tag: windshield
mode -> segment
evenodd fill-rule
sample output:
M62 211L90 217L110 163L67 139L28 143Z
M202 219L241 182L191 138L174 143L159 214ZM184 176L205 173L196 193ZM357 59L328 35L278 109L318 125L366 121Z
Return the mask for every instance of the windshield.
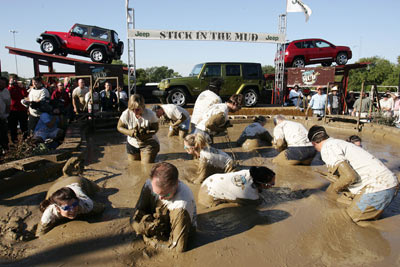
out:
M197 64L197 66L196 64L189 75L190 76L197 76L200 72L204 64Z
M118 40L118 35L115 31L113 35L114 37L114 42L118 44L119 38Z

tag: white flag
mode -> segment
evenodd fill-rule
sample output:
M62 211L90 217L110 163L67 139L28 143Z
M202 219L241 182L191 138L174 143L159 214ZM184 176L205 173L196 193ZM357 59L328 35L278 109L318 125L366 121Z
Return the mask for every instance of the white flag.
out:
M312 13L312 10L300 0L287 0L287 12L304 12L306 18L306 22L308 21L309 17Z

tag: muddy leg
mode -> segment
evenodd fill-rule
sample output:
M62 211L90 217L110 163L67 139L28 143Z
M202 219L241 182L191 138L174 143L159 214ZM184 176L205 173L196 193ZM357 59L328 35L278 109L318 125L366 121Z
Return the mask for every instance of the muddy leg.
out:
M139 161L141 160L141 155L140 153L138 154L128 154L128 159L130 162Z

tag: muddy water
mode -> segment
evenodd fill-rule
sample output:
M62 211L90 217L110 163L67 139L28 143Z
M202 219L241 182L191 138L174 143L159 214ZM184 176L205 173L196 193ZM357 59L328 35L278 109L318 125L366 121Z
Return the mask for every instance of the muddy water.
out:
M219 137L214 141L227 152L233 152L240 165L244 168L254 165L264 165L273 169L277 175L276 187L263 193L264 203L256 209L227 205L211 209L198 206L198 230L186 253L178 254L146 248L141 239L133 234L129 224L129 218L151 166L138 163L128 164L123 136L113 131L99 131L88 140L90 149L87 154L84 176L95 181L104 188L97 200L107 204L104 214L91 218L84 218L66 223L56 227L42 238L29 241L21 241L2 235L0 253L4 265L74 266L81 265L110 266L267 266L400 266L400 227L400 201L399 196L385 212L382 219L374 223L374 227L361 228L342 215L341 205L326 198L324 191L328 183L315 170L325 170L318 159L314 159L312 167L302 166L287 167L275 166L270 162L277 153L268 147L245 153L241 148L230 148L227 139ZM0 197L0 216L4 223L0 224L0 230L7 229L7 221L14 217L21 218L18 233L20 239L30 239L27 234L41 217L37 207L51 183L31 187L20 193ZM161 150L156 161L166 160L178 166L181 180L188 180L196 173L192 159L184 152L182 141L166 138L166 128L162 128L158 135L161 142ZM400 148L381 143L372 136L362 136L365 148L383 161L395 172L399 173ZM236 140L246 124L241 124L229 129L230 140ZM329 132L333 137L344 138L349 136L340 131ZM197 196L199 185L190 184L186 182ZM272 125L268 123L267 128L272 133Z

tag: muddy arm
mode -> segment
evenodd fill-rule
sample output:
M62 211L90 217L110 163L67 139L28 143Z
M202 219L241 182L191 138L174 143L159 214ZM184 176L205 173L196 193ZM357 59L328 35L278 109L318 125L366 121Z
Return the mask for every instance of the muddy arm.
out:
M190 217L188 212L184 209L175 209L170 211L170 215L169 213L171 226L170 243L169 248L174 250L178 252L183 252L186 250L189 236L192 225Z
M117 130L121 133L128 136L134 136L134 129L128 129L126 125L120 120L119 119L117 126Z
M210 117L207 121L205 125L205 127L213 132L222 132L226 130L226 119L224 113L219 113Z
M332 193L338 193L345 189L350 185L357 181L358 177L359 177L355 170L353 169L347 161L340 162L337 168L338 177L337 181L334 182L328 187L327 192Z
M155 133L156 134L159 128L159 126L158 122L154 122L156 123L151 123L148 128L143 128L139 129L138 133L136 136L139 140L143 141L148 139L152 137Z
M203 160L199 160L198 163L198 167L197 176L193 181L193 183L197 184L201 184L207 177L208 169L209 169L208 164L207 162Z
M277 141L273 144L275 149L279 151L277 152L280 152L286 149L287 148L287 144L285 140L283 139L277 139L279 140L275 140Z
M187 120L187 116L186 118L185 114L182 113L182 115L181 119L178 120L171 124L172 127L177 127L182 123Z
M265 131L265 132L259 135L259 138L264 141L270 145L272 144L273 138L268 131Z
M42 222L41 221L38 225L35 236L37 237L41 237L42 236L48 232L53 228L54 228L55 224L53 223L46 224L42 224Z
M242 144L246 141L247 137L246 135L242 133L238 140L236 141L237 145L238 146L242 146Z

